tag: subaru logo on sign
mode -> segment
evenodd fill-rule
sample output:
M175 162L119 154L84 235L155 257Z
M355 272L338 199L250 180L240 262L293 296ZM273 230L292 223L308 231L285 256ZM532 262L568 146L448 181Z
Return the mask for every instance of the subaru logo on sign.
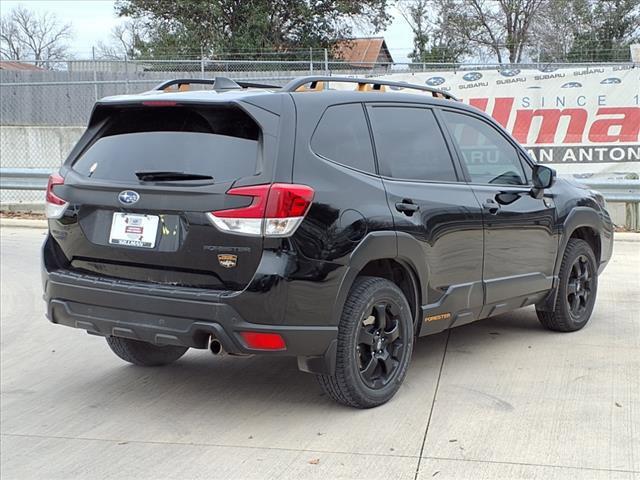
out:
M138 193L134 191L130 190L127 190L120 192L118 196L118 199L122 204L127 205L131 205L137 203L140 197Z
M520 73L520 69L502 69L501 71L500 69L500 74L505 77L512 77L516 76Z
M424 82L429 86L438 86L444 83L445 83L445 78L441 77L432 77L428 79Z
M469 72L463 76L463 80L471 82L476 81L481 79L483 75L479 72Z

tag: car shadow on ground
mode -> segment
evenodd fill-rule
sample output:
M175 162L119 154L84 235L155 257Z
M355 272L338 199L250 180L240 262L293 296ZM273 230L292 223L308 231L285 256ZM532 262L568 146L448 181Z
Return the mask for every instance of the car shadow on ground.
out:
M306 404L309 409L345 408L336 404L324 394L312 375L298 371L295 358L270 356L239 357L235 356L214 356L205 350L192 350L175 364L163 367L150 368L127 365L114 358L101 372L94 372L90 379L61 386L62 393L69 403L79 397L93 405L109 403L110 408L128 408L132 405L148 405L152 408L159 408L161 403L171 404L176 402L184 408L197 406L226 404L225 411L233 411L233 405L245 407L270 402L278 405ZM462 344L471 351L484 348L499 349L504 342L521 342L526 349L528 340L547 334L538 323L533 309L525 309L456 328L450 331L456 345ZM437 377L445 344L449 333L445 331L440 334L419 338L416 343L406 383L434 382Z

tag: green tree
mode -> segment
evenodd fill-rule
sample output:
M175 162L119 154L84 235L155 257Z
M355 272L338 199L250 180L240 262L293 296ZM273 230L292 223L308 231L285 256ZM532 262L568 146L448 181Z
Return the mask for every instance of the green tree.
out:
M412 61L420 63L457 63L464 54L468 53L468 45L455 29L452 20L452 9L455 0L416 0L407 2L398 2L398 10L413 32L413 50L408 56Z
M407 56L415 62L425 62L429 52L429 33L431 29L430 22L428 17L431 10L431 0L416 0L412 2L398 5L398 10L412 31L413 35L413 51Z
M377 32L384 28L390 20L388 12L388 0L362 0L357 2L346 0L216 0L183 0L179 1L159 0L116 0L116 11L119 16L126 16L144 22L147 35L139 49L142 56L157 57L169 55L186 55L202 52L211 56L223 53L273 51L283 51L313 47L326 47L339 38L348 38L356 27L361 31Z
M569 61L629 61L629 45L640 39L640 0L597 0L591 2L587 2L581 13L584 25L582 29L575 32L573 44L567 56Z

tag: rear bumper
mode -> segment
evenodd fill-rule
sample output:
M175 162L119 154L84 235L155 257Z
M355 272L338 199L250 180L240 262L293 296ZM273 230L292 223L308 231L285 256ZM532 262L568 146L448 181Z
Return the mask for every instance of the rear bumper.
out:
M47 303L47 317L53 323L83 329L92 334L122 337L158 344L167 344L206 349L212 335L219 340L225 350L231 353L246 354L259 353L298 356L300 368L308 371L323 372L332 370L337 330L335 326L304 326L256 324L245 321L237 311L224 300L232 298L236 303L243 293L231 295L227 293L197 289L161 286L139 282L128 282L80 274L66 270L55 270L50 272L43 266L44 299ZM241 331L271 332L280 334L285 339L286 349L277 351L255 350L247 347L240 336Z

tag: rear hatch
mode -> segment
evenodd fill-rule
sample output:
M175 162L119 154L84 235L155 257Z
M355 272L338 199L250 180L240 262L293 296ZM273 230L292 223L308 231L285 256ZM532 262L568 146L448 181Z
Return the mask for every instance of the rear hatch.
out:
M55 188L54 193L69 204L63 216L50 222L52 235L68 261L67 268L90 274L123 279L173 285L230 290L239 290L246 286L253 276L261 259L263 239L260 235L241 235L222 231L211 223L207 213L252 205L253 197L226 194L233 184L254 185L272 183L273 148L266 148L261 127L252 116L234 104L180 104L162 101L147 101L142 103L98 106L94 112L89 129L63 169L64 183Z

